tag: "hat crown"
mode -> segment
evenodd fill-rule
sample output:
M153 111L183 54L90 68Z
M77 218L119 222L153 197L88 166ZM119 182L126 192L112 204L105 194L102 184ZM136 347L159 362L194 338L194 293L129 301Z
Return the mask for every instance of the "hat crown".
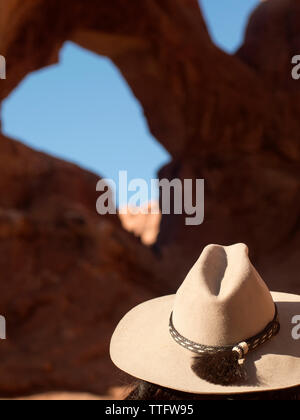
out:
M274 317L275 313L275 306L271 294L266 285L251 263L248 254L248 248L243 243L227 247L216 245L211 245L205 248L199 259L189 273L176 295L173 311L173 319L175 327L180 334L192 341L209 346L224 346L236 344L261 332Z

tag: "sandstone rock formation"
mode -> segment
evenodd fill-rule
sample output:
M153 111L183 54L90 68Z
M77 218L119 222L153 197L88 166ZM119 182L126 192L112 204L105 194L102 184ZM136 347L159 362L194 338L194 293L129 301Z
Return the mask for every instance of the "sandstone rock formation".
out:
M122 316L133 306L160 293L164 287L163 278L156 267L156 262L150 250L142 246L140 242L123 230L117 216L98 217L95 210L97 177L75 166L36 152L16 142L0 136L1 190L0 203L0 264L1 270L0 293L0 308L7 321L7 341L0 341L0 396L26 395L32 392L55 390L83 391L103 395L115 384L114 369L109 360L108 346L112 330Z
M160 227L161 219L161 215L158 202L154 202L140 208L135 208L125 207L120 209L120 217L122 225L127 232L132 232L135 236L141 239L144 244L149 246L155 244L158 236Z
M0 53L6 56L8 80L0 82L0 100L4 99L28 73L55 62L64 40L72 40L85 47L111 58L121 71L144 108L151 132L171 153L173 161L161 170L160 177L204 178L206 182L206 221L201 227L186 227L182 216L163 216L159 238L152 252L124 231L116 217L96 217L95 212L95 177L73 166L33 151L9 139L0 138L0 251L1 280L0 285L0 309L7 314L9 338L0 348L0 395L17 395L58 389L102 393L115 382L107 353L108 338L119 317L131 306L145 298L174 290L205 245L212 242L226 244L243 241L249 245L253 258L271 288L300 293L300 226L299 219L300 201L299 82L291 80L290 60L293 54L300 53L299 0L269 0L260 5L251 18L243 46L235 55L229 56L213 45L196 0L132 0L90 1L74 0L13 0L9 2L0 0Z
M15 401L92 401L109 400L110 398L106 396L105 398L101 398L101 397L90 394L72 393L47 393L45 394L40 394L34 395L27 397L22 397L14 399L12 400ZM10 398L9 401L11 401Z
M84 393L80 393L72 392L74 393L60 392L52 392L41 394L37 394L25 397L21 397L13 399L8 399L9 401L13 400L22 401L90 401L111 400L115 401L116 400L123 400L127 396L131 389L127 387L122 388L111 388L109 395L102 395L102 396Z

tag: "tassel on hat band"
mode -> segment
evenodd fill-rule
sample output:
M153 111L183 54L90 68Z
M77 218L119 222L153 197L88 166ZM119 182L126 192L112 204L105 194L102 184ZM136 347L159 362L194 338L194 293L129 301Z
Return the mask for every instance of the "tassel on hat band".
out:
M190 351L198 355L193 358L192 370L201 378L215 384L224 385L233 385L246 380L247 375L242 362L248 353L255 350L262 345L278 334L280 330L280 324L278 318L278 311L275 304L275 314L274 318L266 327L263 331L255 336L233 346L224 346L222 347L208 346L196 343L182 336L175 328L173 322L173 313L171 313L169 325L170 333L173 339L180 345Z

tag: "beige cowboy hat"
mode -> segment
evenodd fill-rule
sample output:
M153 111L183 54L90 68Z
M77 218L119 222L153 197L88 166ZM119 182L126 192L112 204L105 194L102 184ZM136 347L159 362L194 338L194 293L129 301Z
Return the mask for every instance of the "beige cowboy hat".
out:
M118 368L139 379L164 387L184 392L198 394L236 394L286 389L300 385L300 341L293 337L292 331L295 326L292 322L295 315L300 315L300 296L282 293L270 292L248 258L248 247L242 243L227 247L211 245L206 248L175 295L161 297L144 303L134 308L121 320L112 337L110 349L111 359Z

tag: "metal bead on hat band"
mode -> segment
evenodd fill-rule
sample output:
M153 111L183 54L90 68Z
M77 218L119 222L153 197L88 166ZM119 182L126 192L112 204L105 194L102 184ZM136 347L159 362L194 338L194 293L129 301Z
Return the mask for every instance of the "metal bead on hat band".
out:
M244 359L246 355L247 355L249 351L249 347L247 343L246 342L242 342L236 346L232 349L233 352L237 352L239 355L239 359Z
M233 348L232 351L233 352L234 352L238 353L239 357L239 359L243 359L243 353L242 349L237 346Z
M246 355L247 355L249 351L249 347L247 343L246 342L242 342L235 346L232 351L235 352L237 352L239 355L239 359L244 359Z
M247 355L249 351L249 347L247 343L245 342L243 342L238 345L241 347L242 347L244 354L245 357Z

